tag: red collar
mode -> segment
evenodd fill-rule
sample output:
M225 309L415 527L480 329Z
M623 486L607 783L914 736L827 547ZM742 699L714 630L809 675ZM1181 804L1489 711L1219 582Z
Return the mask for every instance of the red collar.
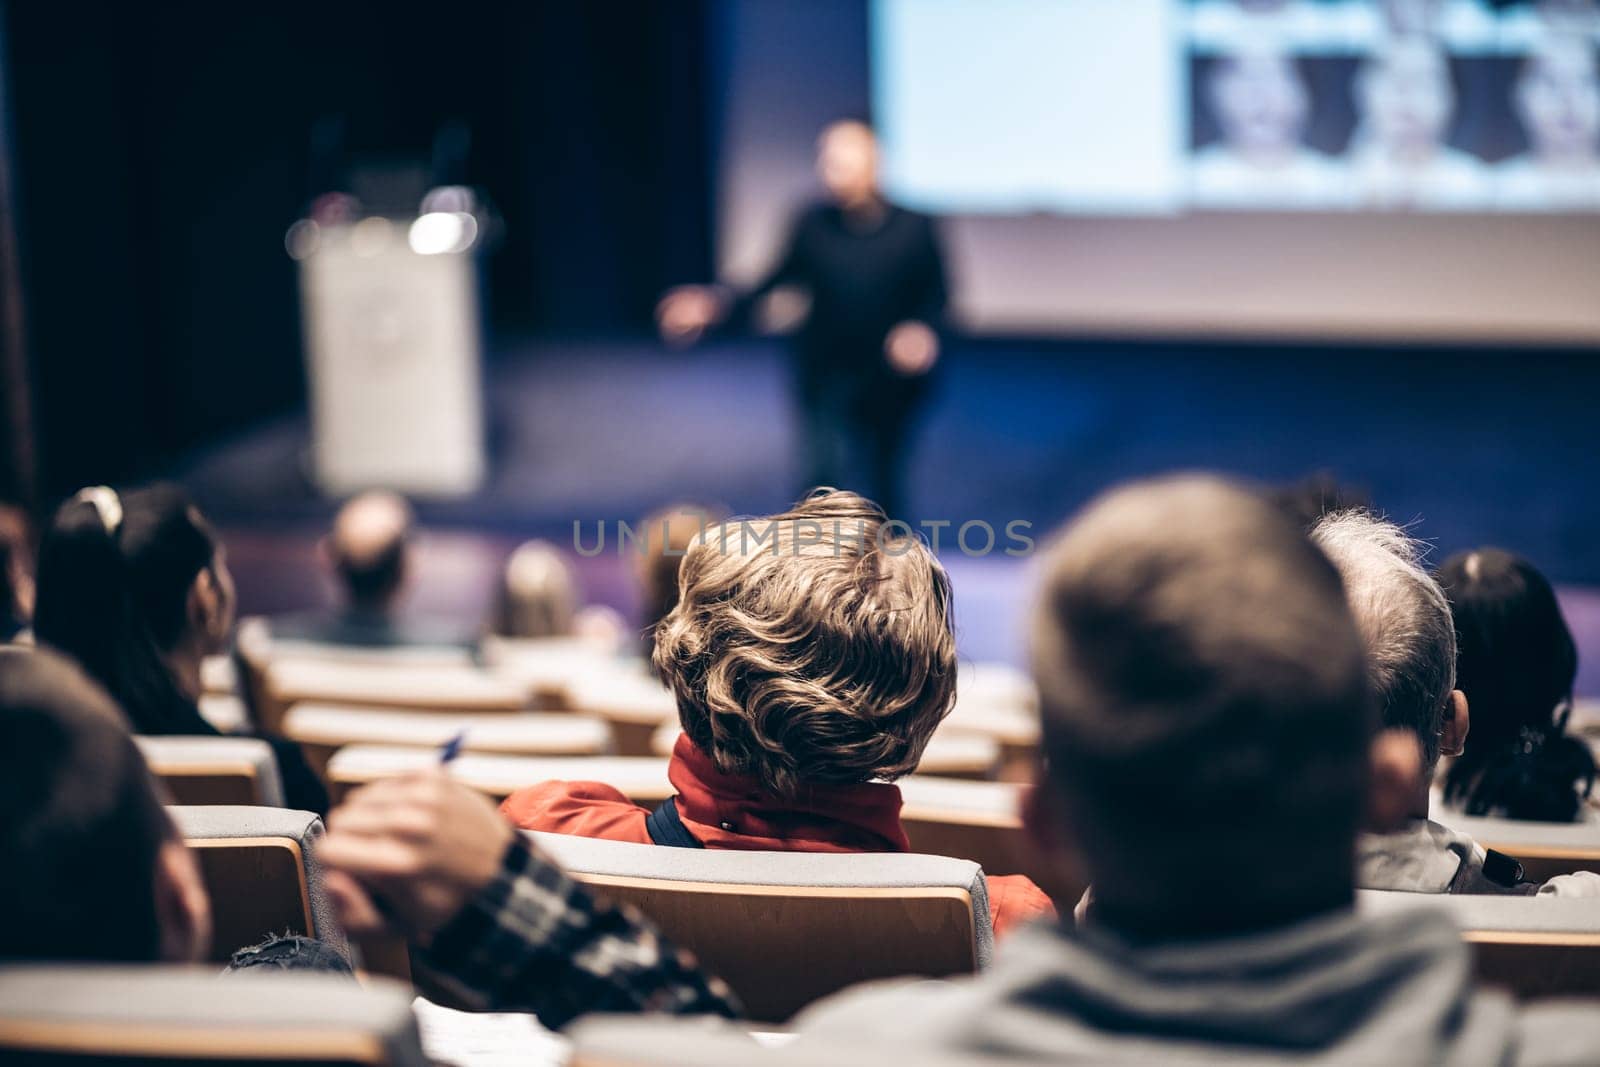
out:
M685 734L678 737L669 766L669 779L678 792L677 807L685 822L696 824L691 830L707 847L783 851L866 852L909 852L909 842L900 823L901 795L897 786L887 783L805 785L792 801L781 800L764 791L757 779L723 772Z

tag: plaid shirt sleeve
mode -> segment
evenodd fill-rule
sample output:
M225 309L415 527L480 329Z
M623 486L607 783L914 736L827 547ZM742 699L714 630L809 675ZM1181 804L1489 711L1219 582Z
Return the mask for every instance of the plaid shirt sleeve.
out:
M467 1005L484 1010L528 1011L553 1030L589 1012L644 1012L738 1016L741 1006L725 982L703 973L692 955L669 944L634 908L603 903L553 865L537 857L520 834L508 848L496 878L436 935L419 960L437 980Z

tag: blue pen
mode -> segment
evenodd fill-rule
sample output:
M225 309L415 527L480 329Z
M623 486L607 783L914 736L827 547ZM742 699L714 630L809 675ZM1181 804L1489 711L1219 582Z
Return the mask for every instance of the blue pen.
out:
M443 744L440 749L439 762L440 766L447 766L455 760L462 752L467 731L463 728Z

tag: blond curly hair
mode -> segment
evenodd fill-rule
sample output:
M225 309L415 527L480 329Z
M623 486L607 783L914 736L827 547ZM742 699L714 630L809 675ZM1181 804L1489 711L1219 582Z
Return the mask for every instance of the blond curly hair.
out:
M914 770L932 733L949 711L955 696L956 660L948 576L924 543L903 523L888 521L878 506L854 493L819 489L790 510L768 518L735 520L711 527L687 549L679 574L679 602L657 629L653 664L674 692L685 733L723 772L753 777L777 797L792 798L806 785L891 780Z

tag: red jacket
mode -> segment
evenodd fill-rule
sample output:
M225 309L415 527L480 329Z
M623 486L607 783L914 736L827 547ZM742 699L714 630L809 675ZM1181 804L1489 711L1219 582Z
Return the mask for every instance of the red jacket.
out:
M669 764L669 779L677 791L676 804L685 829L707 848L760 851L851 852L907 852L910 846L899 819L902 802L899 787L885 783L808 786L792 802L777 801L764 792L755 779L722 773L685 735L679 737ZM651 842L646 826L647 810L636 805L614 787L591 781L550 781L522 789L507 798L500 810L524 829L639 843ZM987 876L991 916L997 936L1034 917L1056 915L1049 898L1027 876Z

